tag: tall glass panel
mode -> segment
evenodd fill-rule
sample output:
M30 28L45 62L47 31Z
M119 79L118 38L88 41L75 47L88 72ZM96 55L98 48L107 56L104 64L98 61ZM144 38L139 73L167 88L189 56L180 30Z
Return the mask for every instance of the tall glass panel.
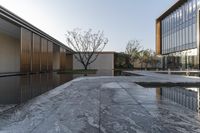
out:
M163 26L162 27L163 48L162 46L163 50L164 51L168 53L172 53L179 50L185 50L190 48L194 48L194 45L192 44L196 44L196 22L197 6L199 6L200 4L200 0L189 0L179 8L173 12L167 17L162 21ZM164 38L166 38L166 41L164 41Z
M197 9L200 9L200 0L187 0L184 4L175 10L173 12L163 19L162 23L163 25L162 30L162 48L163 54L167 54L171 56L177 55L173 58L180 64L180 67L187 68L189 66L187 63L188 58L191 65L191 61L192 62L194 62L194 55L190 57L187 57L188 51L191 51L191 49L197 49ZM165 64L167 64L166 61Z

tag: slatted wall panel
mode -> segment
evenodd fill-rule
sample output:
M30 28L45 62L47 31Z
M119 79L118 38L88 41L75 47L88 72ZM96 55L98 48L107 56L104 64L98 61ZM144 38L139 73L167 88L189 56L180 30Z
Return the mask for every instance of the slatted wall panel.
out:
M40 36L39 36L35 34L33 34L33 38L32 51L32 72L40 72L40 50L41 46L40 41Z
M65 60L66 65L66 69L70 69L69 70L73 69L73 55L71 54L66 54L66 62Z
M65 49L61 48L60 49L60 70L62 70L62 71L66 69L66 65L65 67L66 62L65 61L66 57L65 53Z
M31 49L32 37L32 33L28 30L24 28L21 28L21 45L20 58L21 56L20 61L20 71L23 72L30 72L31 68Z
M47 70L48 56L47 58L48 54L46 53L48 53L47 49L48 50L47 44L47 40L43 38L41 40L41 70L42 72L46 72Z
M49 41L48 42L48 71L52 71L53 69L53 43Z

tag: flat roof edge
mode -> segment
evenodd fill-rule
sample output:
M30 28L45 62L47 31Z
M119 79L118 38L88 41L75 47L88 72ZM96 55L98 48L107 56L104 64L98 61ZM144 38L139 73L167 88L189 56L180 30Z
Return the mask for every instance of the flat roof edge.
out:
M47 38L54 43L62 47L71 52L75 52L73 50L62 43L48 34L36 27L31 24L25 20L13 13L7 9L3 7L0 4L0 16L4 17L20 26L28 29L35 33L36 33L46 38Z
M156 21L160 21L161 20L177 9L179 7L185 3L186 2L188 1L186 0L179 0L174 4L161 15L156 19Z

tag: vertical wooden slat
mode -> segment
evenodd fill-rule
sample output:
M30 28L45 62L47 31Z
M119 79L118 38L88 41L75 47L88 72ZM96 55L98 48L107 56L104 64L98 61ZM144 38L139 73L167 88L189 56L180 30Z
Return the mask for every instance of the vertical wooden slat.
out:
M64 49L60 48L60 70L61 70L65 69L63 67L63 50Z
M66 69L70 69L69 70L73 69L73 55L71 54L66 54L66 58L65 56L66 60L65 58L66 62L65 60L66 65Z
M31 68L31 49L32 37L32 33L28 30L24 28L21 28L21 48L20 55L21 53L20 58L20 71L23 72L30 72Z
M66 49L60 48L60 70L65 70L66 69L65 64L66 64L65 61L66 57L65 59L65 50Z
M48 42L48 71L52 71L53 69L53 43L49 41Z
M40 47L41 49L40 42L40 36L39 36L35 34L33 34L33 38L32 51L32 72L40 72Z
M48 50L47 45L47 40L43 38L41 40L41 70L42 72L46 72L47 70L47 64L48 62L47 51L48 53L47 48Z
M59 70L60 68L60 47L58 45L54 44L53 45L53 70Z
M156 22L156 54L160 55L161 53L161 47L162 49L161 45L162 47L161 41L162 43L161 38L161 23L158 19Z

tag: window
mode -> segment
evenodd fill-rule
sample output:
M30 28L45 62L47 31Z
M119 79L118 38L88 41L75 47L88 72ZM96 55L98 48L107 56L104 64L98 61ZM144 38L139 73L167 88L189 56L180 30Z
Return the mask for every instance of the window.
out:
M192 32L193 30L193 42L196 42L196 35L197 37L196 32L196 24L193 24L192 28L193 28Z
M188 2L187 2L179 8L173 12L162 21L162 45L163 45L162 48L163 53L172 53L176 51L184 50L193 48L197 46L196 40L197 38L196 29L196 25L197 21L196 20L197 12L197 8L200 8L200 0L188 0Z

